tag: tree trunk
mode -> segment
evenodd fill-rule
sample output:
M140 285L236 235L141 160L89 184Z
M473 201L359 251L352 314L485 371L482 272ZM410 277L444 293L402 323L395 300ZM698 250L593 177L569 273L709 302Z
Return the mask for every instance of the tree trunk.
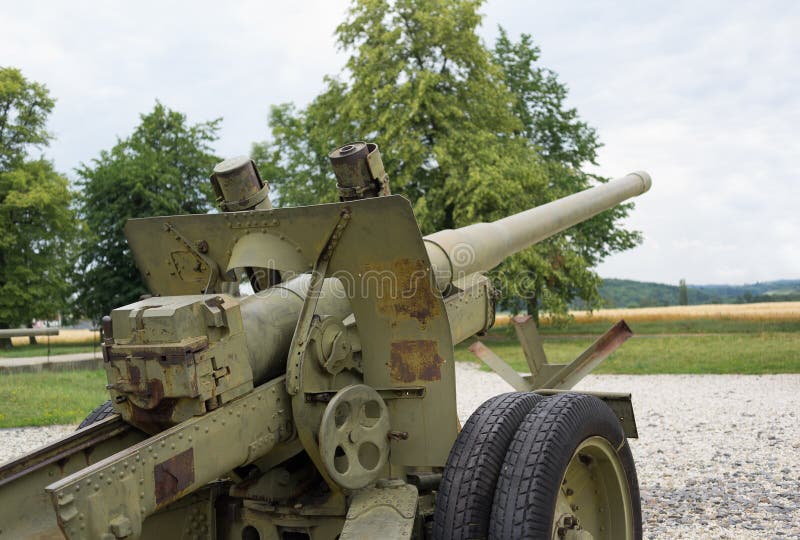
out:
M11 349L13 346L11 340L11 338L0 338L0 349L7 350L7 349ZM8 324L0 322L0 329L9 329Z
M526 304L528 315L532 316L537 328L539 327L539 318L538 299L536 295L534 295L526 299Z
M28 336L29 341L29 345L36 345L38 344L36 336ZM30 322L27 324L27 328L31 329L33 328L33 324L34 323Z

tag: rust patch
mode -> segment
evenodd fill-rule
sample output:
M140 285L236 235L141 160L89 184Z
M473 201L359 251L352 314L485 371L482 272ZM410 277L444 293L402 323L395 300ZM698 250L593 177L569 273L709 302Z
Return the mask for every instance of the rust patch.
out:
M391 319L402 318L414 318L424 327L431 318L441 316L440 302L431 279L431 273L423 260L417 259L400 258L393 261L388 265L366 265L362 274L362 284L363 292L376 300L377 308L381 314Z
M130 384L137 389L141 381L141 373L139 368L133 365L129 365L128 368Z
M146 433L154 434L174 426L176 423L173 416L178 403L177 399L166 398L160 401L157 406L151 409L144 409L128 401L128 407L129 413L126 420Z
M156 505L161 506L178 498L179 495L193 484L195 478L193 448L190 448L155 466L154 471Z
M433 381L441 379L441 366L445 360L439 355L437 342L432 340L406 340L391 343L390 363L389 364L391 377L395 380L408 383L418 380Z

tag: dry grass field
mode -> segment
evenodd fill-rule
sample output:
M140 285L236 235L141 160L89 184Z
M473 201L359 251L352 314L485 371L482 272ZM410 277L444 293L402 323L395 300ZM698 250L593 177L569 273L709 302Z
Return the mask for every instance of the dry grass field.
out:
M680 321L704 319L712 319L730 321L767 321L771 322L786 321L800 321L800 302L777 302L771 303L736 304L718 304L621 309L603 309L592 312L580 311L571 312L576 324L585 324L597 322L615 322L620 319L624 319L630 323L643 322ZM496 325L508 324L510 317L506 315L498 315ZM547 318L543 317L543 323L547 325Z
M61 329L58 336L38 336L37 341L41 344L45 344L49 341L51 345L84 344L92 345L92 342L98 343L99 338L99 332L86 329L75 330L71 329ZM27 345L29 341L27 337L16 337L11 339L14 346Z

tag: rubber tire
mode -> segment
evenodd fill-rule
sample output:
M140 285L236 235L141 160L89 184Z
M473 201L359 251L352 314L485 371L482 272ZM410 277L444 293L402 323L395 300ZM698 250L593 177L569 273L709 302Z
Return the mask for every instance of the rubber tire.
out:
M532 393L517 392L498 395L484 402L469 418L457 438L450 452L437 495L433 523L433 538L437 540L479 539L487 536L495 486L504 457L518 427L527 414L543 397Z
M489 539L537 539L550 538L557 497L564 474L574 452L585 439L594 436L605 437L615 449L625 472L632 503L634 538L642 539L642 527L640 494L632 454L619 421L607 405L594 396L567 393L553 396L540 402L529 412L516 433L506 455L496 488L490 523Z
M115 414L116 414L111 401L109 400L96 407L81 423L76 430L79 430Z

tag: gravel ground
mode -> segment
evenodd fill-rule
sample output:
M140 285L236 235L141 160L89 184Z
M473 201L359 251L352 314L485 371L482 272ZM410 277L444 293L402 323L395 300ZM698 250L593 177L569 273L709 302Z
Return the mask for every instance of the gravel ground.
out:
M577 389L632 392L640 438L631 442L639 477L644 517L644 537L659 539L689 539L800 538L800 403L800 375L741 376L715 375L665 375L643 376L598 375L587 377ZM462 422L487 398L512 389L497 376L480 370L473 364L458 363L457 368L458 412ZM45 428L0 429L0 463L70 432L75 426L53 426Z
M707 539L800 538L800 375L739 376L735 375L592 375L583 380L576 389L632 393L640 439L631 440L641 490L645 539ZM474 364L457 364L458 413L463 422L487 397L512 390L499 376L479 370Z

